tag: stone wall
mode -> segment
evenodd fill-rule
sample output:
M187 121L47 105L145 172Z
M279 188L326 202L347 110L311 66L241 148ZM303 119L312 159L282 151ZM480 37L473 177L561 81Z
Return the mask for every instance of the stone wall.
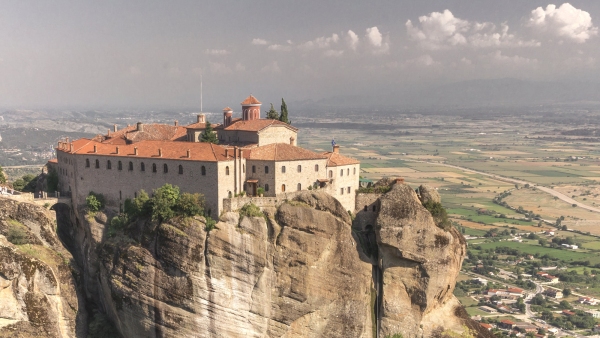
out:
M346 210L354 211L355 207L355 199L356 191L359 187L360 164L353 164L344 166L328 167L327 170L328 177L331 170L333 180L331 186L332 192L331 194L337 198Z
M366 226L370 225L374 227L376 223L380 208L379 198L383 195L374 193L366 194L361 193L356 195L356 205L354 213L355 213L356 217L353 223L354 226L360 230L365 230Z
M326 177L326 159L316 159L314 160L288 161L280 161L276 163L275 187L277 194L284 192L283 188L285 185L285 192L289 192L301 190L307 190L309 186L313 186L318 180ZM298 184L300 184L300 189L298 189ZM282 171L285 166L285 172ZM301 170L298 169L300 165Z
M285 126L281 125L274 125L259 132L258 136L259 140L258 139L259 146L262 146L275 143L286 143L291 144L295 146L297 145L297 131L292 130Z
M227 198L223 200L223 212L235 211L238 210L245 205L251 203L257 206L262 208L267 207L277 207L286 201L291 200L301 192L295 191L296 192L282 193L275 197L239 197Z

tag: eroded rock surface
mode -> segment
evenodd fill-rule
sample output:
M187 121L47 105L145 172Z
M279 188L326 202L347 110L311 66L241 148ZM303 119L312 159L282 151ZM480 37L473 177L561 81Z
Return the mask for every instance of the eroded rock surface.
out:
M85 311L80 311L75 280L69 261L70 255L61 245L54 231L55 225L50 213L44 208L26 203L19 203L12 200L0 198L0 337L75 337L84 335ZM10 243L7 236L17 244Z

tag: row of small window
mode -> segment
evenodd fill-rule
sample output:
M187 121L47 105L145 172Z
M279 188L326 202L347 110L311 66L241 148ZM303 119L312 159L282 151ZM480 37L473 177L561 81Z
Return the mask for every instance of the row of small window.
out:
M117 170L123 170L123 165L122 161L117 161ZM133 172L134 168L134 164L130 161L128 164L128 170ZM112 163L109 159L106 164L106 169L111 170L112 168ZM168 165L163 163L163 172L168 174ZM95 168L98 169L100 168L100 162L97 158L95 161ZM154 162L152 165L152 172L155 173L157 172L157 166ZM178 173L183 175L183 166L179 164L178 169ZM206 170L205 166L201 166L201 175L206 175ZM143 161L140 165L140 171L145 171L145 164ZM89 168L90 166L90 160L86 158L86 167ZM227 168L227 175L228 173L228 166Z
M351 187L346 187L348 188L340 188L340 192L342 196L343 195L346 189L348 195L349 194L351 193Z

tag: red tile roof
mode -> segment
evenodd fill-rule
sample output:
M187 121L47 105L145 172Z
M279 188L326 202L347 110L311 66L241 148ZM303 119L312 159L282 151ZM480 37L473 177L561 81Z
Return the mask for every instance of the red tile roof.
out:
M144 140L160 140L165 141L169 140L173 141L178 140L184 140L187 136L187 128L182 126L177 126L162 124L143 124L143 131L137 131L137 125L129 126L115 132L111 132L107 137L106 141L103 143L116 144L121 144L124 142L138 142Z
M509 325L514 325L515 323L509 320L505 319L506 320L501 320L501 323Z
M251 149L249 154L247 155L247 159L252 160L284 161L319 159L325 159L326 157L322 155L303 148L284 143L275 143Z
M480 323L480 325L484 328L489 330L493 328L493 326L489 324L485 323Z
M206 123L203 122L201 123L196 122L198 123L193 123L186 126L185 127L189 129L205 129L206 127ZM222 125L218 124L211 123L211 125L214 129Z
M57 158L52 158L54 159L51 159L47 162L50 163L58 163L58 162Z
M223 111L232 111L232 109L228 106L224 108Z
M277 126L282 126L297 132L298 129L286 123L282 122L278 120L270 119L258 119L256 120L238 120L235 122L232 121L232 124L223 129L226 130L254 131L257 132L262 130L268 127L276 125Z
M261 104L261 102L256 99L253 95L250 95L250 96L246 98L242 103L241 101L241 105L256 104Z
M331 167L347 165L357 164L361 163L358 160L348 157L338 154L340 153L329 152L325 152L321 154L327 156L328 160L327 166Z
M115 146L110 144L102 143L87 139L80 139L73 142L73 152L68 144L64 149L58 148L56 150L74 154L89 155L100 155L124 157L188 160L203 161L213 162L227 160L225 156L225 148L215 144L207 143L160 141L145 140L132 144ZM190 149L190 158L187 157L187 150ZM134 155L134 148L137 148L137 155ZM118 146L119 154L115 153ZM162 156L158 155L161 148ZM94 153L94 146L96 146L96 153Z

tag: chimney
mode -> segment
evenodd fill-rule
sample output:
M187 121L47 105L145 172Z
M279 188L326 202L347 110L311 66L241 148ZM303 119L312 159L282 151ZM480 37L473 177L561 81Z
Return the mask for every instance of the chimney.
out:
M143 123L142 122L138 122L137 125L137 131L142 132L144 131Z
M70 147L70 152L73 152L73 145L71 142Z
M239 157L240 159L243 158L243 150L241 149L239 149Z
M117 145L116 150L116 154L119 154L119 148Z
M228 107L227 107L223 109L223 128L224 128L228 127L231 123L232 119L232 110Z
M110 136L111 131L112 130L108 129L108 134L106 135Z
M92 152L97 153L97 145L94 145L94 151Z
M69 139L70 138L66 137L65 143L69 143Z
M191 158L191 152L189 148L187 151L187 158Z
M158 156L161 157L162 157L162 150L160 147L158 150Z
M138 148L136 147L134 147L134 155L138 155Z
M295 145L295 138L294 137L290 137L290 145L294 145L293 146Z
M337 145L334 145L333 148L333 153L339 153L339 147L341 146Z
M395 181L395 183L400 183L400 184L404 183L404 178L396 178Z
M229 149L226 148L225 151L225 157L228 158L229 156Z
M176 119L174 122L174 126L178 126L178 122Z
M206 123L205 120L206 122L205 118L205 114L198 114L197 117L197 123Z
M113 131L116 132L117 132L118 128L117 130L117 124L114 124L113 127Z

